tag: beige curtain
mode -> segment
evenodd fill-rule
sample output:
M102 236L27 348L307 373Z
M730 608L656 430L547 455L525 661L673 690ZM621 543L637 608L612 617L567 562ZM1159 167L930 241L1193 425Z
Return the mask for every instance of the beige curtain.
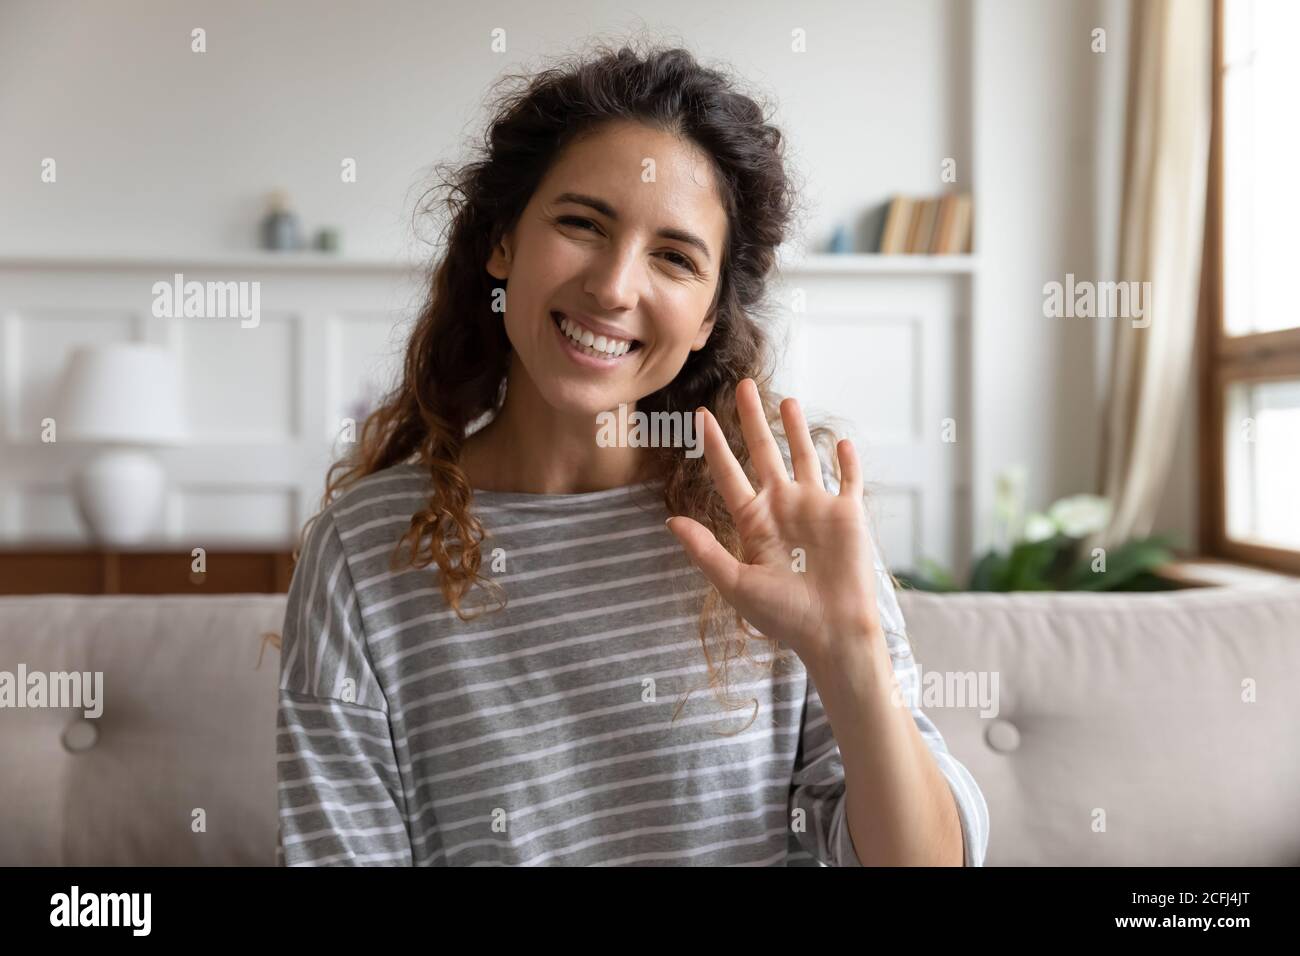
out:
M1211 5L1209 0L1133 0L1132 9L1131 58L1129 70L1123 196L1120 218L1118 280L1150 282L1150 299L1141 318L1115 318L1112 360L1101 460L1103 493L1114 505L1109 525L1096 539L1103 546L1116 545L1130 537L1150 532L1166 481L1182 416L1189 413L1189 388L1192 378L1208 162L1211 100Z

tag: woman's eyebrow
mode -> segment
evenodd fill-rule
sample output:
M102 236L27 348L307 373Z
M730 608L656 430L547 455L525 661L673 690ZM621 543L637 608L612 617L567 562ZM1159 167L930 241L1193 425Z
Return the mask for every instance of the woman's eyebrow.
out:
M590 207L613 221L619 220L619 215L610 204L600 198L571 192L563 192L554 199L555 203L573 203ZM707 243L696 234L679 228L665 227L657 231L657 235L696 246L711 262L711 254Z

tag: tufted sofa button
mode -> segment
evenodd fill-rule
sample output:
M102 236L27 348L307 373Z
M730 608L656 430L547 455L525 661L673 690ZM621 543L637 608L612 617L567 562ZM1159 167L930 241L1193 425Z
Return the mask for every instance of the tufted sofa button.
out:
M93 721L83 718L78 718L70 723L65 729L62 735L62 743L65 749L71 753L80 753L90 750L96 745L99 733L97 727Z
M1015 725L1008 721L999 719L992 722L986 731L986 741L991 748L1002 753L1009 753L1015 751L1020 745L1020 734Z

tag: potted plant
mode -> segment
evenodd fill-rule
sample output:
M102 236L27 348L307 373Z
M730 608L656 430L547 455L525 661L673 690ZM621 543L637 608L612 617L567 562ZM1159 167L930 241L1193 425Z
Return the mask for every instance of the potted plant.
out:
M1080 494L1060 498L1045 511L1032 513L1020 521L1024 481L1024 470L1016 466L999 476L996 495L997 529L1001 542L977 559L964 586L955 580L952 574L931 560L922 560L917 569L900 572L895 576L903 587L935 592L974 591L1139 591L1175 589L1180 586L1155 574L1155 569L1173 558L1174 539L1169 535L1154 535L1131 539L1114 548L1090 546L1088 539L1106 528L1111 512L1110 502L1096 495Z

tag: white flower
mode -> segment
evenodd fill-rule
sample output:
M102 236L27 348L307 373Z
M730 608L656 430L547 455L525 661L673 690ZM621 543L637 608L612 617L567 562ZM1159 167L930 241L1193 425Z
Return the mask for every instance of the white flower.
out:
M1048 517L1063 534L1073 538L1081 538L1099 531L1105 527L1110 517L1110 503L1104 498L1093 495L1081 494L1060 499L1049 508Z
M1022 540L1028 543L1034 543L1048 539L1056 535L1057 527L1053 521L1041 513L1032 513L1027 517L1024 528Z
M1020 464L1015 464L1008 467L997 476L995 484L995 506L1000 515L1018 515L1022 507L1026 475L1026 468Z
M1018 533L1023 508L1026 477L1026 470L1023 464L1018 463L1009 466L998 475L995 482L994 508L1001 540L1006 541L1014 540Z

